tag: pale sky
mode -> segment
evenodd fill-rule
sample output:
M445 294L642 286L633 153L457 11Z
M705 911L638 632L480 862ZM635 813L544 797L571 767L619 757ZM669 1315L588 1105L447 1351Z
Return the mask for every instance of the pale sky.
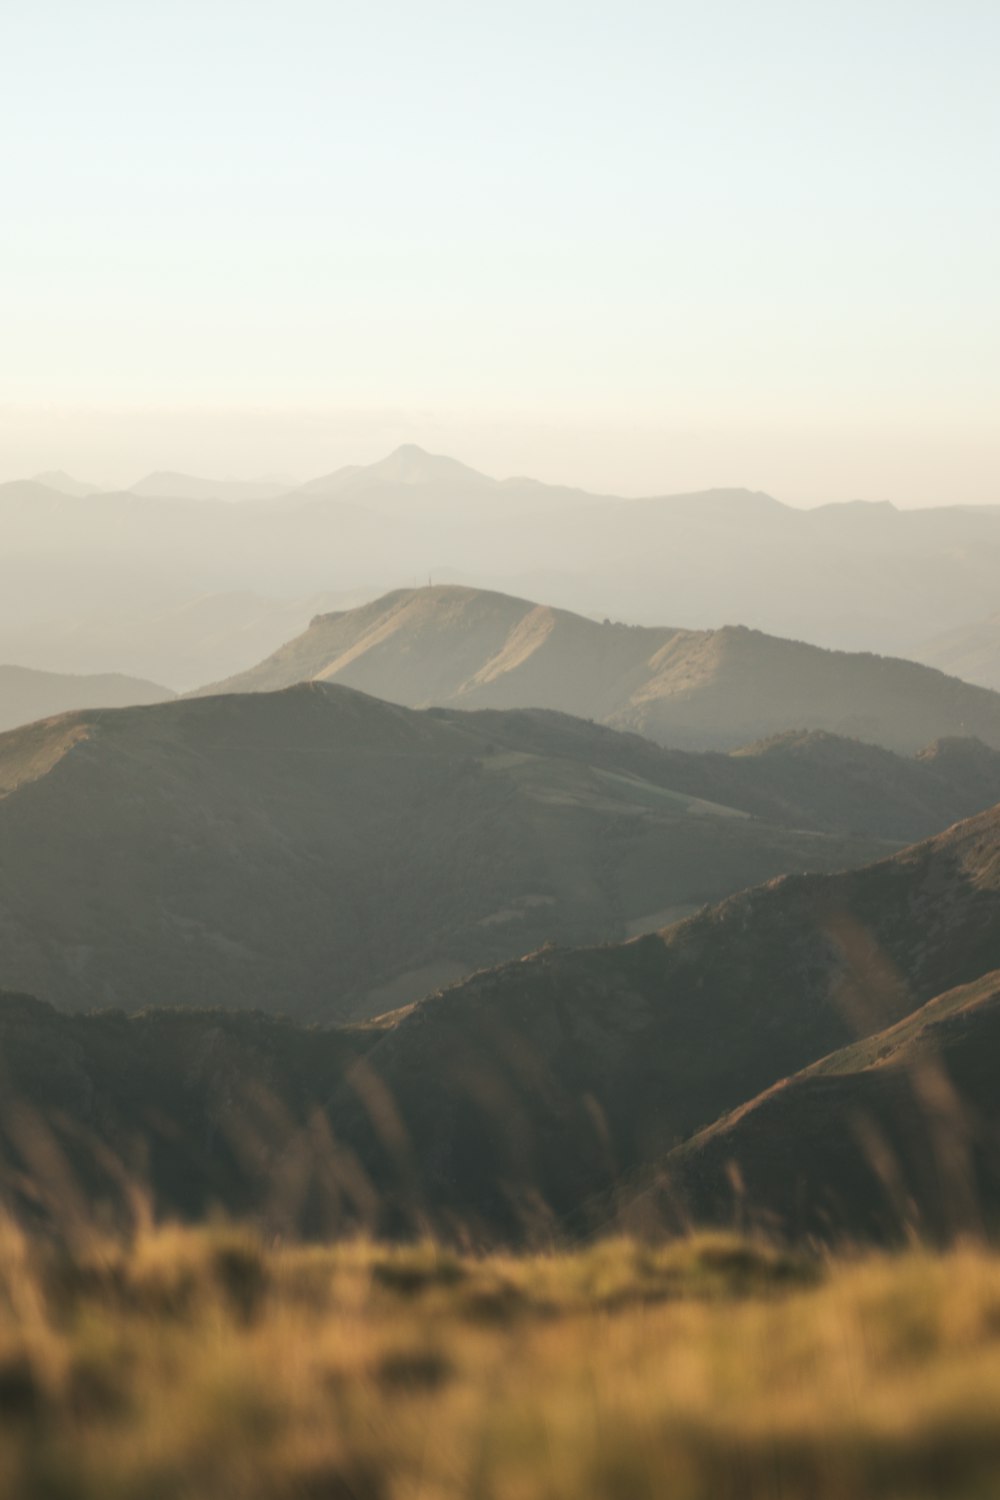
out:
M300 479L412 440L484 468L633 494L743 483L797 503L861 496L905 504L1000 500L1000 209L998 205L1000 6L996 0L803 0L507 1L381 0L37 0L2 7L0 55L0 479L58 466L112 484L164 467L242 478L272 472Z

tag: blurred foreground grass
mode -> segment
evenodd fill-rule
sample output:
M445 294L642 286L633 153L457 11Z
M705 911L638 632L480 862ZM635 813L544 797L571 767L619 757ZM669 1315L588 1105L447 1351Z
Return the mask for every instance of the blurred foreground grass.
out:
M733 1239L697 1237L655 1249L620 1239L566 1256L462 1258L429 1245L394 1249L364 1245L266 1250L241 1231L164 1231L140 1237L130 1248L94 1245L74 1254L41 1248L9 1231L0 1247L0 1494L7 1500L444 1500L589 1500L841 1500L1000 1495L1000 1256L975 1249L817 1264Z

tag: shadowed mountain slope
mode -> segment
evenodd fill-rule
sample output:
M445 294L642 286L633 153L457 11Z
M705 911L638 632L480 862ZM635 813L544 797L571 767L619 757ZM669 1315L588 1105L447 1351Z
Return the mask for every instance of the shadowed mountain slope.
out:
M640 732L663 744L684 748L723 749L793 729L824 729L911 753L941 735L973 735L1000 747L1000 696L906 660L858 653L834 652L735 626L704 632L602 623L505 595L456 586L396 592L351 611L317 617L306 632L253 669L203 691L241 692L277 689L304 680L337 681L410 706L446 704L464 707L548 707Z
M624 946L573 952L546 952L468 980L410 1010L369 1052L365 1066L399 1122L391 1136L344 1094L336 1098L337 1129L385 1188L403 1222L419 1202L437 1211L513 1229L547 1209L585 1228L584 1204L644 1164L661 1161L671 1146L814 1061L898 1022L939 994L1000 966L1000 813L992 811L878 864L833 876L790 877L733 897L714 909ZM401 1137L413 1144L408 1155L398 1150Z
M617 938L653 927L723 894L791 869L833 869L885 851L879 839L768 823L712 798L713 777L705 773L692 791L672 787L673 759L642 740L555 716L414 712L338 686L315 683L274 694L185 700L154 708L86 713L44 721L0 738L0 983L73 1007L159 1003L255 1005L326 1019L374 1012L413 999L442 983L553 941L575 944ZM924 816L952 793L929 778Z
M279 1227L310 1230L436 1231L482 1242L531 1238L606 1226L614 1198L656 1168L671 1179L664 1216L732 1219L736 1192L743 1213L797 1235L894 1238L912 1224L944 1237L1000 1210L995 1069L1000 1037L1000 812L994 810L875 865L833 876L788 877L740 895L669 929L617 947L545 951L475 976L366 1027L309 1030L264 1016L191 1011L68 1017L24 999L0 999L0 1181L5 1202L24 1216L66 1218L68 1188L52 1165L66 1159L89 1193L127 1207L126 1175L134 1170L161 1211L200 1214L213 1202ZM648 1191L632 1213L651 1207Z
M101 708L151 704L168 700L174 696L169 690L151 682L118 674L82 676L44 672L16 666L0 666L0 732L28 724L35 720L86 707Z
M143 1196L158 1215L201 1220L220 1208L230 1215L251 1215L281 1231L335 1229L342 1190L354 1215L364 1211L366 1186L357 1174L352 1182L347 1162L340 1173L328 1131L318 1123L331 1080L346 1075L378 1037L375 1028L309 1028L264 1014L221 1010L157 1010L130 1017L114 1011L70 1017L31 997L0 993L0 1206L24 1222L71 1233L107 1212L111 1222L132 1222Z
M658 1197L668 1216L680 1207L696 1222L752 1222L782 1236L904 1242L913 1236L942 1240L995 1230L1000 1222L1000 1098L996 1085L1000 1048L1000 972L993 971L979 980L944 993L889 1029L842 1049L763 1093L670 1154L661 1167L661 1189L648 1191L629 1205L632 1213L654 1210Z

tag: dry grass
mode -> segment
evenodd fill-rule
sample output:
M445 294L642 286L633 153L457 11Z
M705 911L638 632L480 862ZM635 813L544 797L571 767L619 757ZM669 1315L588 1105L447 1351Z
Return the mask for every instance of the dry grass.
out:
M464 1259L430 1245L393 1249L364 1245L266 1250L242 1231L168 1231L142 1236L129 1248L93 1245L78 1254L43 1250L9 1231L0 1250L0 1494L7 1500L469 1500L838 1500L993 1497L1000 1489L1000 1257L972 1248L936 1258L920 1253L820 1265L731 1239L698 1237L658 1249L618 1240L567 1256Z

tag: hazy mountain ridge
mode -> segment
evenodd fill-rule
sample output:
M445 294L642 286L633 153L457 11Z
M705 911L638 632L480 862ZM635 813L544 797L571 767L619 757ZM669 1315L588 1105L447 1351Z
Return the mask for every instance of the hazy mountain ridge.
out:
M149 476L130 492L68 495L29 481L0 485L5 554L0 570L0 656L11 625L47 627L101 610L113 615L186 598L247 591L274 598L306 598L320 592L378 594L431 577L514 594L534 594L578 614L656 624L665 617L690 630L718 629L728 621L826 646L910 653L936 632L954 630L993 611L1000 583L1000 511L987 506L904 512L881 504L852 503L801 510L754 491L729 489L628 501L521 478L497 480L410 446L373 465L348 467L282 496L268 480L255 485L264 498L232 502L248 492L244 483ZM159 668L171 645L166 624L154 657L129 663L137 674L184 682L183 665ZM70 660L53 655L41 660L28 632L24 662L62 669ZM104 670L110 659L96 654L71 662L84 670Z
M197 688L207 676L222 675L248 667L307 627L314 614L361 602L358 595L323 593L300 599L278 599L244 590L188 597L182 596L109 607L94 606L75 618L68 616L18 625L10 624L0 634L9 657L35 669L75 672L98 659L122 674L139 675L142 668L177 692Z
M169 700L174 696L169 690L155 683L115 673L89 676L48 673L21 667L0 665L0 733L37 720L83 708L122 707L151 704Z
M1000 614L992 614L988 619L959 627L918 645L913 652L915 659L973 683L995 690L1000 689Z
M389 1008L461 975L554 940L576 944L648 929L682 911L788 869L835 868L883 852L887 842L869 834L815 831L766 822L714 800L710 765L693 791L672 788L673 762L645 742L558 718L410 711L339 686L316 683L273 694L190 699L148 709L80 713L32 725L0 741L0 983L74 1007L160 1003L261 1005L327 1019ZM920 816L934 816L934 789Z
M465 707L549 707L642 733L662 744L694 749L732 748L787 730L823 729L911 752L944 735L976 736L1000 746L1000 696L903 659L831 651L733 626L707 632L598 623L564 611L483 590L440 586L395 592L352 611L316 618L305 633L252 670L202 691L239 692L277 689L305 679L334 680L410 706L449 704Z
M258 503L276 499L287 491L287 487L279 481L259 480L212 480L170 471L157 471L146 475L130 486L128 492L146 498L188 501L220 501L228 503Z

